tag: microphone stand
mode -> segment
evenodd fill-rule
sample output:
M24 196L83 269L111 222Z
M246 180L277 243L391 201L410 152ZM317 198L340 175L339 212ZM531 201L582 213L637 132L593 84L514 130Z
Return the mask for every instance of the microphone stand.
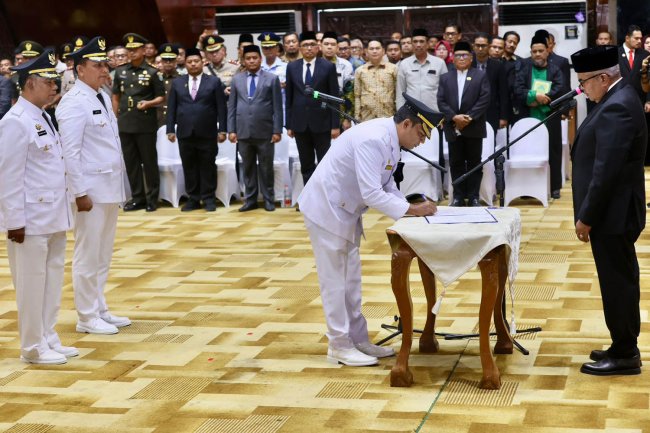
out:
M497 150L485 160L457 179L452 183L455 185L464 181L467 177L481 168L489 161L495 160L495 171L497 192L500 194L500 206L504 207L504 196L505 184L503 168L503 164L505 161L504 153L512 146L536 129L550 120L576 106L577 102L572 99L561 105L554 111L550 113L547 117L540 121L511 142L507 142L506 146ZM472 338L478 337L478 334L442 334L446 340ZM515 334L524 334L542 332L542 327L533 327L528 329L517 330ZM529 351L525 348L513 338L513 343L522 354L528 355ZM506 300L504 295L502 303L502 308L504 320L506 316ZM401 321L397 324L401 327Z

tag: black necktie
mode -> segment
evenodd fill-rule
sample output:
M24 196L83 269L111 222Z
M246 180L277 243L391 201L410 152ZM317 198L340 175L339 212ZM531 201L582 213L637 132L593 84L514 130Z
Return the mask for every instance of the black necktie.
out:
M107 108L105 102L101 93L99 93L96 95L98 99L106 110L107 110Z
M55 135L54 127L53 126L48 118L47 114L44 112L42 112L42 116L48 125L53 135Z
M311 85L313 80L312 78L311 67L311 63L307 63L306 66L307 68L305 76L305 84L307 85Z

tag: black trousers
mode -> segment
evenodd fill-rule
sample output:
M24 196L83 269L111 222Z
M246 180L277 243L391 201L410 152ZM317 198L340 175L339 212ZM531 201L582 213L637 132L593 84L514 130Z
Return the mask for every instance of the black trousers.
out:
M612 234L603 234L593 229L590 235L591 247L597 270L603 305L605 320L612 339L612 344L608 351L610 356L616 358L625 358L634 356L638 354L637 340L640 330L640 314L639 307L640 295L639 268L634 243L638 237L638 233Z
M186 191L190 199L197 202L216 202L217 174L217 169L215 161L218 151L217 137L212 138L198 137L191 136L185 138L179 139L179 151L183 167Z
M461 135L456 138L456 141L449 143L449 161L452 181L455 180L466 173L481 162L482 144L482 138L465 137ZM482 170L477 170L464 181L454 186L453 193L453 197L461 200L479 198L480 185L482 178Z
M302 133L295 132L295 136L301 167L301 172L305 186L316 168L315 157L320 162L329 149L331 142L331 132L319 133L314 133L308 129Z
M563 182L562 175L562 147L561 124L561 119L559 118L552 119L546 123L549 135L549 155L550 177L550 181L551 191L560 190L562 187Z
M261 188L261 192L266 202L271 203L275 202L274 187L274 173L273 169L274 145L269 138L265 139L239 139L239 152L242 158L243 172L245 191L245 203L257 202L258 192L258 184Z
M121 145L130 186L132 194L132 201L139 204L148 203L158 203L160 184L160 179L156 146L156 132L150 133L120 133Z

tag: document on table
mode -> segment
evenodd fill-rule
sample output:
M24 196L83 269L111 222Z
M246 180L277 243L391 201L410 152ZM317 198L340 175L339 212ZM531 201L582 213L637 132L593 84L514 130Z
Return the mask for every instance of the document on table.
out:
M435 215L424 217L429 224L450 224L473 223L497 223L498 221L491 212L487 208L479 207L450 207L446 208L439 208Z

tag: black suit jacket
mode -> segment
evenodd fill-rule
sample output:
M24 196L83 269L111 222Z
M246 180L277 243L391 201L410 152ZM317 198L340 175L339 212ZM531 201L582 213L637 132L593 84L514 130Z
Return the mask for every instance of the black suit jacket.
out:
M564 89L562 90L562 94L569 92L571 90L570 71L570 65L568 59L553 52L548 56L548 62L553 64L559 68L562 74L564 85Z
M448 142L456 141L456 134L452 119L456 114L467 114L474 120L461 131L463 136L483 139L486 135L486 112L490 102L490 86L487 75L482 71L475 68L470 68L467 73L467 77L463 87L462 98L459 106L458 95L457 70L450 71L442 75L440 79L437 97L438 109L445 115L444 132Z
M175 78L172 83L168 98L167 128L167 133L175 133L179 139L191 137L206 138L216 138L219 132L226 132L227 124L227 111L223 86L219 77L202 74L200 83L195 100L190 97L190 76L186 75ZM176 124L176 132L174 127Z
M328 108L322 108L320 101L315 100L310 96L305 95L305 86L302 74L303 70L303 59L299 59L288 64L286 74L286 127L296 132L305 132L308 127L311 132L320 133L328 132L332 129L339 128L339 116L335 114ZM336 68L333 63L318 57L315 61L313 80L311 87L315 90L329 95L338 96L340 92L338 84Z
M499 60L488 58L486 68L486 72L490 86L490 102L487 111L487 121L492 127L495 132L497 131L500 119L509 120L511 109L506 69L505 64ZM475 58L471 66L475 67L478 65Z
M635 51L633 68L630 68L629 64L629 60L625 53L624 47L619 46L619 64L621 75L626 83L630 84L635 90L641 101L645 102L650 100L650 95L646 95L641 86L641 80L640 71L642 62L650 53L642 49L636 49Z
M644 175L644 159L647 142L647 133L643 108L633 87L621 81L609 91L584 120L577 133L571 153L573 165L572 180L574 215L575 221L579 220L602 233L620 234L626 232L632 232L638 236L645 226L646 210Z
M516 120L530 116L530 107L526 104L527 96L532 84L532 73L533 63L531 58L519 60L515 65L515 100L514 102L517 106L517 111ZM551 90L547 95L553 100L564 94L564 79L561 71L554 63L547 62L547 81L552 81Z

